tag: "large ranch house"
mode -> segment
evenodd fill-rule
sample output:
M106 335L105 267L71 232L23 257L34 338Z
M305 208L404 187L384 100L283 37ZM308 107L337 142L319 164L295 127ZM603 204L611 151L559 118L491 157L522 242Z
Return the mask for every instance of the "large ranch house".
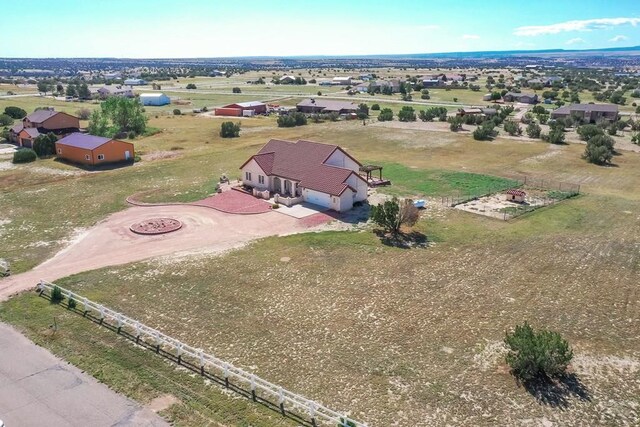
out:
M570 117L575 117L590 123L595 123L600 120L614 121L618 120L619 110L618 105L612 104L572 104L572 105L560 107L551 113L551 118L554 119Z
M361 164L339 146L301 140L295 142L271 139L261 150L246 161L241 167L243 185L256 191L288 197L297 203L306 202L341 212L351 209L355 203L367 200L367 183L358 173Z
M59 138L71 133L79 131L80 125L78 118L69 114L51 109L40 109L28 115L19 123L10 128L9 133L9 140L21 147L25 147L32 148L34 139L42 134L53 133Z

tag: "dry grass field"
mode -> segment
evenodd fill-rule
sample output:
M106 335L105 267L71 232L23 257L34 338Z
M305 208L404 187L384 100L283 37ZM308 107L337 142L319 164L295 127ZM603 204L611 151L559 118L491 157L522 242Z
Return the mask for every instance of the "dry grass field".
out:
M241 138L225 140L216 135L222 120L189 116L160 116L149 123L163 132L134 141L144 160L131 167L90 173L48 159L13 168L0 158L0 205L9 207L0 212L0 257L10 259L15 271L25 271L58 251L74 234L96 223L109 213L125 208L124 197L136 192L146 191L146 200L195 200L211 192L220 174L235 175L240 164L270 138L307 139L341 145L359 159L384 164L394 185L383 191L421 198L442 196L453 189L487 181L486 175L508 178L524 175L582 184L582 196L503 222L431 204L415 228L428 237L428 248L402 249L385 245L370 231L330 231L264 239L218 258L201 254L176 258L170 257L85 273L61 280L61 284L262 376L375 426L516 425L637 425L640 421L640 192L640 154L622 151L611 167L593 166L581 159L582 144L551 146L543 142L502 138L487 142L473 141L468 135L337 122L279 130L273 118L242 120ZM162 393L173 393L181 402L163 413L178 425L287 425L288 421L176 369L93 324L33 295L24 295L0 305L0 318L23 329L28 336L128 395L145 402ZM556 389L538 398L516 384L504 363L502 341L505 331L524 321L560 332L573 345L575 356L571 368L580 382L570 389ZM61 334L51 339L47 327L56 315Z

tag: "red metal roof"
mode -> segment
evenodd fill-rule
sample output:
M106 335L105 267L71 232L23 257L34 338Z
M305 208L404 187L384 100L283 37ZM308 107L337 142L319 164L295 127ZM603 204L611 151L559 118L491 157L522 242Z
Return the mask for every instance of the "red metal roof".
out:
M515 189L511 189L506 191L506 194L517 196L526 196L526 192L522 190Z
M338 196L344 192L350 186L345 182L353 173L360 179L359 175L350 169L324 164L334 151L339 150L352 159L359 165L359 163L338 146L302 140L295 142L272 139L256 155L252 157L240 167L242 168L253 158L267 175L273 175L298 181L300 186L312 190Z

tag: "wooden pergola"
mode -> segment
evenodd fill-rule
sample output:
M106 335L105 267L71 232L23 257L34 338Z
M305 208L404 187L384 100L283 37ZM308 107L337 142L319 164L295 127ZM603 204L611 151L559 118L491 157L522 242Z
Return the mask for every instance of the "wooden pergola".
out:
M359 168L359 172L364 172L366 175L366 180L370 186L389 185L391 181L383 179L382 172L383 167L378 165L364 165ZM379 171L379 178L373 178L373 172Z

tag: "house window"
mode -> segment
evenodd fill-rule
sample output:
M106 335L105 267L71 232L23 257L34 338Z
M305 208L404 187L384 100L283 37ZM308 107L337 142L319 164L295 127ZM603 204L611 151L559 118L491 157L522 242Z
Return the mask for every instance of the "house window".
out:
M245 179L249 181L253 180L252 179L251 172L245 172Z
M85 160L89 161L90 159L90 155L85 155Z
M104 160L104 154L98 154L97 159L100 160Z
M57 151L58 154L62 154L62 149L60 148L58 148Z
M258 175L258 180L259 184L264 184L264 176L260 175Z

